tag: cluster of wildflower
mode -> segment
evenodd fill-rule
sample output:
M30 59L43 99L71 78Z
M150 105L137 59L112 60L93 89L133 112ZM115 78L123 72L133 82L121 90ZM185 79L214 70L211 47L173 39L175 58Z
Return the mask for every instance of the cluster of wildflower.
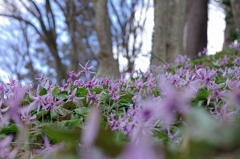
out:
M233 42L233 44L232 42L229 46L229 48L232 48L238 51L240 50L240 44L238 43Z
M201 56L207 55L208 51L207 48L204 48L203 50L198 53L198 57L203 57Z
M174 128L177 126L187 128L190 124L186 123L185 119L191 116L192 107L200 107L205 109L214 118L221 122L226 122L233 123L240 108L240 79L239 58L234 58L232 67L214 68L201 65L192 65L190 60L185 56L177 56L175 63L158 67L153 67L144 73L137 71L133 71L127 80L123 74L119 80L114 80L107 77L98 78L96 77L90 78L92 67L87 64L82 66L82 71L78 72L71 71L66 83L59 86L50 82L44 75L36 79L41 83L33 90L31 83L23 85L17 80L9 79L9 83L0 83L0 135L4 136L0 141L0 158L14 158L23 150L19 147L28 147L25 151L35 154L42 154L46 157L50 157L53 153L57 153L66 148L67 143L61 142L50 143L48 133L42 133L42 125L49 123L53 123L64 127L67 122L72 122L79 127L84 127L81 140L83 144L91 146L92 153L88 154L77 153L77 157L98 158L108 158L97 148L99 147L98 134L101 130L101 125L99 124L100 114L104 117L105 127L110 127L113 132L121 132L130 140L119 154L119 158L140 158L161 159L165 158L163 152L156 153L151 144L156 131L163 135L159 138L161 144L164 139L162 136L166 135L169 142L174 141L178 141L182 138L182 134L176 135L180 128ZM22 142L23 138L27 141L36 141L25 134L31 134L30 136L41 134L42 140L39 147L35 148L29 148L25 142ZM228 66L231 61L227 56L223 56L220 66ZM14 125L17 130L13 133L19 133L16 137L12 134L6 133L2 130L12 128ZM89 109L94 107L89 116L85 119L84 112L85 108ZM12 142L19 143L12 147ZM49 115L52 120L47 120ZM175 70L170 70L172 66ZM178 140L169 140L176 138Z

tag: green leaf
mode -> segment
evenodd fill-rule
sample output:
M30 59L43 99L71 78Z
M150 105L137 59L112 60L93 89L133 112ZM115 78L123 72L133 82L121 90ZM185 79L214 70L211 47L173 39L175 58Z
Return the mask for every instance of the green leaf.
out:
M195 99L196 100L207 100L207 99L210 94L210 93L207 89L203 88L204 89L200 89Z
M126 136L123 132L119 131L114 131L115 135L115 139L117 143L125 144L126 140Z
M66 109L68 110L71 110L77 107L76 106L71 100L70 102L64 103L65 104L61 107Z
M120 100L121 101L123 102L132 101L132 99L133 95L129 93L127 95L126 92L121 91L120 94L121 95Z
M66 91L62 91L57 94L58 98L59 99L63 99L63 100L68 98L68 92Z
M120 102L119 104L119 108L123 107L126 108L126 107L129 108L131 106L129 105L133 103L126 103Z
M42 136L43 136L42 132L33 132L31 133L30 131L29 136L29 140L30 138L31 142L37 145L38 143L41 144L42 142Z
M92 88L94 89L90 89L90 91L91 93L96 92L96 94L100 94L102 91L102 89L100 88Z
M228 73L227 76L228 78L232 78L234 75L234 73L232 72L230 73Z
M108 86L104 84L103 85L103 89L108 89Z
M72 113L70 113L64 116L58 116L58 121L68 120L71 119Z
M80 108L74 109L74 112L79 115L83 116L87 116L87 115L90 111L90 109L86 107L82 107Z
M6 137L8 135L4 134L0 134L0 140Z
M62 107L58 107L60 108L54 110L54 112L62 116L65 116L69 114L70 113L71 113L73 112L69 110Z
M48 111L44 110L39 111L36 115L36 118L37 120L40 119L40 118L48 113Z
M106 155L111 157L115 157L119 155L122 151L124 147L125 143L117 142L119 139L120 138L116 139L116 136L113 131L112 131L108 129L107 130L102 127L101 127L97 137L95 141L95 145Z
M222 83L220 84L219 85L219 89L225 89L227 85L225 84L227 83Z
M220 130L221 130L221 123L219 122L208 113L204 110L199 108L194 108L196 109L192 110L191 115L188 117L187 122L188 128L187 126L186 130L190 136L190 138L196 141L204 141L213 144L217 144L217 143L221 138L219 134L222 131L218 132ZM216 134L217 131L218 133Z
M200 107L205 106L204 104L205 100L197 100L191 103L192 106Z
M25 98L28 103L32 103L33 101L27 93Z
M58 87L55 87L52 91L52 96L55 97L56 97L58 91Z
M76 93L77 97L86 97L87 93L87 89L84 87L80 88L77 88L77 89Z
M46 94L47 94L47 90L44 88L42 88L39 93L40 96L42 96Z
M16 124L11 124L10 126L4 127L0 129L0 132L4 134L16 133L18 130Z
M72 128L74 128L78 126L79 126L82 121L81 119L77 119L73 120L70 120L64 121L64 126Z
M66 141L70 142L71 145L75 145L80 139L81 135L81 130L80 128L70 129L66 129L57 127L55 124L49 124L47 125L46 125L42 127L43 133L44 133L51 139L57 142Z
M159 139L160 139L165 143L167 143L169 140L169 138L167 134L158 129L154 129L154 136L158 138Z

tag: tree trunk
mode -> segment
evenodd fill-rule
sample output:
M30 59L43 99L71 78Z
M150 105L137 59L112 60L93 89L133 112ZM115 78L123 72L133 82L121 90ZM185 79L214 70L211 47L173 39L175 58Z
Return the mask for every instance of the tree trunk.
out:
M171 9L171 16L169 20L170 20L170 26L168 27L170 31L168 32L170 33L168 41L167 52L166 51L167 57L167 62L174 62L175 58L180 54L184 54L183 45L184 30L184 26L186 21L186 12L187 8L188 0L183 0L185 1L179 0L178 0L171 1L170 6L171 6L170 11Z
M154 3L154 24L155 22L154 29L153 40L152 51L151 64L154 65L160 65L164 63L165 62L173 62L177 55L179 54L183 54L183 33L186 16L186 11L188 0L180 1L182 0L173 0L169 1L163 0L155 0Z
M187 16L186 31L186 55L192 59L198 58L197 57L198 52L202 51L207 45L207 32L208 12L208 1L210 0L189 0Z
M167 40L168 34L168 24L169 6L170 4L168 0L154 0L154 31L153 36L152 49L151 64L154 65L160 65L164 63L162 62L166 62L167 58L166 53ZM161 62L160 60L161 58Z
M235 22L238 29L240 29L240 0L230 0L232 8L232 10Z
M224 32L224 38L223 49L225 49L229 48L229 45L234 41L232 37L230 36L235 32L236 28L236 25L234 19L234 17L232 17L232 10L231 5L229 6L225 6L224 10L225 10L226 17L225 18L226 26Z
M66 70L64 66L61 61L61 57L60 59L57 48L56 41L49 41L47 44L48 47L51 53L54 58L54 66L57 76L56 75L57 79L57 83L60 85L62 82L62 80L67 79L67 75Z
M92 0L93 4L95 13L96 19L95 25L97 33L99 45L100 45L100 50L98 55L100 64L99 69L99 73L101 76L108 77L118 78L120 77L119 70L119 66L118 61L113 58L112 45L111 23L110 20L107 8L107 0Z

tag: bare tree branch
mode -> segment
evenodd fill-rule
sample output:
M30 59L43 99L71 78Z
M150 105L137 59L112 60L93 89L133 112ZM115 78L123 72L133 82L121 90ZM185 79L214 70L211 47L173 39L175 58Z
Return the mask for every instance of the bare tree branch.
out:
M21 21L33 27L35 30L39 35L39 37L40 35L42 39L44 39L43 35L42 35L36 26L31 22L19 16L4 14L5 13L0 13L0 17L1 16L7 17L15 19L19 21Z

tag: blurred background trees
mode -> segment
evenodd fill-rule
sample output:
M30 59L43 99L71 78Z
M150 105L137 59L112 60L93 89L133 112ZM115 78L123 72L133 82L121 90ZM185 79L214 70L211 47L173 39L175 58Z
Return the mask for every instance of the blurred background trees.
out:
M14 1L16 0L6 0L1 1L2 11L0 15L9 19L10 24L4 26L9 29L7 33L10 35L1 36L6 39L1 39L2 42L13 43L8 38L14 35L20 37L18 38L26 43L22 45L27 48L22 51L20 46L17 52L13 45L10 47L11 51L7 45L2 45L1 56L7 58L11 62L13 58L23 64L17 68L19 71L13 73L20 77L26 76L32 78L44 73L51 77L56 78L57 83L61 83L61 80L67 78L67 73L71 70L79 70L78 63L85 63L90 59L96 62L96 68L98 64L97 51L98 46L96 36L96 32L94 28L94 14L93 9L89 2L84 0L81 1L73 0L66 1L54 0L36 1L32 0L28 1L24 0ZM24 26L23 29L19 29L11 25L14 23L18 23L16 25ZM31 72L35 72L34 75L29 76ZM11 52L14 56L8 56ZM23 52L20 56L18 52ZM25 61L21 60L22 56ZM19 34L25 35L21 37ZM19 45L16 41L15 45ZM8 72L12 71L6 70Z
M0 54L1 70L20 80L27 81L34 81L35 78L45 74L58 84L61 84L63 79L67 80L67 76L70 71L80 71L79 62L83 65L90 60L90 65L93 65L99 76L105 76L117 78L120 77L120 73L129 73L135 68L136 60L141 56L145 55L149 58L151 53L151 64L157 65L161 65L167 62L173 62L175 58L178 54L186 54L192 59L197 58L197 53L207 47L207 37L208 5L210 0L185 0L181 1L177 0L105 0L70 0L66 1L58 0L2 0L0 3L0 18L4 20L4 23L0 24ZM226 15L226 27L223 47L227 48L231 42L239 38L239 1L235 0L223 0L216 3L217 7L223 9ZM148 16L149 9L154 9L154 27L152 39L152 48L150 52L143 52L143 46L146 41L143 35L148 28L145 27ZM122 59L125 59L125 64L122 68Z
M154 2L154 21L155 27L154 25L152 52L151 63L155 65L159 65L160 62L173 62L177 55L180 54L184 54L183 45L184 26L186 22L186 11L188 3L188 1L170 0L172 1L156 0ZM163 61L159 61L160 58Z

